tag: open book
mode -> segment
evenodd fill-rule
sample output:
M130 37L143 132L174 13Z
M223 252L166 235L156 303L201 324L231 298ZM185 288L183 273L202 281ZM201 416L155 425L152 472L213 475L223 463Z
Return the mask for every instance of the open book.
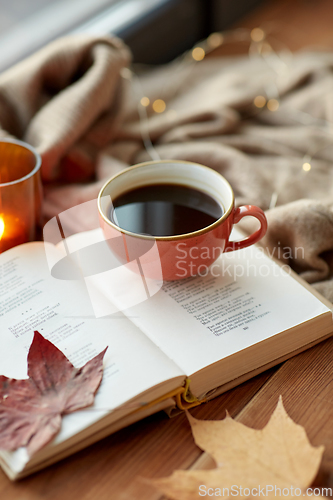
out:
M145 300L135 298L140 288L140 277L122 267L114 268L112 277L108 272L82 279L62 279L50 270L50 261L56 266L64 257L63 242L56 246L36 241L11 249L0 256L0 319L1 331L0 374L15 378L27 378L27 354L35 329L53 343L78 367L109 346L104 361L104 376L92 407L64 416L60 433L52 442L29 458L25 447L13 452L0 451L0 464L11 479L22 477L65 457L117 430L162 409L171 409L177 405L181 408L209 399L329 336L333 331L332 316L329 303L307 285L282 268L255 246L221 256L205 276L161 284L146 282L142 283L147 293ZM99 229L69 237L65 251L71 253L104 239Z

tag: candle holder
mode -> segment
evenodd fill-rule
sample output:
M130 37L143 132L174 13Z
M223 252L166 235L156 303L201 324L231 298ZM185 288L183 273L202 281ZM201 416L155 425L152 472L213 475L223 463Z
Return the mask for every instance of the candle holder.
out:
M42 191L41 179L40 175L41 157L31 146L21 141L13 139L0 140L0 253L20 244L36 239L37 226L41 224L41 213Z

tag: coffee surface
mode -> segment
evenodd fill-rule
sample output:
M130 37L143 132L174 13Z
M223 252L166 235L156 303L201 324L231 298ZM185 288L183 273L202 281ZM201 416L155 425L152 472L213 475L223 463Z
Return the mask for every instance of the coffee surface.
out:
M153 184L127 191L115 199L109 215L111 221L120 227L133 233L146 234L154 236L170 236L190 233L209 226L223 215L223 207L211 196L199 190L175 184Z

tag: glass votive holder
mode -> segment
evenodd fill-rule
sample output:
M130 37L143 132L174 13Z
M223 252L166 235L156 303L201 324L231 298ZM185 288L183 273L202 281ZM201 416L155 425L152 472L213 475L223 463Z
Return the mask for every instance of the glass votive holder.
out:
M13 247L23 243L35 240L37 235L37 228L41 223L42 186L40 173L41 161L40 155L35 151L33 147L21 141L13 139L5 139L0 141L0 253Z

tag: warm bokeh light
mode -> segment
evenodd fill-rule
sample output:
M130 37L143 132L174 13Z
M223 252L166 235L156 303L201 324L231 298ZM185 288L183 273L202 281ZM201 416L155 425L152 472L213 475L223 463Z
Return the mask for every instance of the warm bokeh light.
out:
M267 103L267 108L271 111L276 111L279 107L279 101L276 99L270 99Z
M207 42L208 46L213 49L214 48L216 48L223 44L224 40L224 36L220 33L213 33L208 37Z
M192 58L197 61L199 61L203 60L205 56L205 52L203 48L199 47L197 47L192 50Z
M251 30L251 37L252 41L256 42L260 42L261 41L265 38L265 34L263 30L260 28L255 28Z
M4 221L2 217L0 215L0 241L4 233L5 227Z
M311 164L307 162L306 162L304 163L303 163L302 167L305 172L306 170L306 172L311 170Z
M140 101L141 105L145 107L149 106L150 102L150 99L147 97L142 97Z
M263 108L265 106L266 102L266 98L263 96L261 95L259 95L255 97L254 101L254 105L258 108Z
M154 101L152 106L154 111L157 113L161 113L165 111L166 107L166 103L161 99L158 99Z

